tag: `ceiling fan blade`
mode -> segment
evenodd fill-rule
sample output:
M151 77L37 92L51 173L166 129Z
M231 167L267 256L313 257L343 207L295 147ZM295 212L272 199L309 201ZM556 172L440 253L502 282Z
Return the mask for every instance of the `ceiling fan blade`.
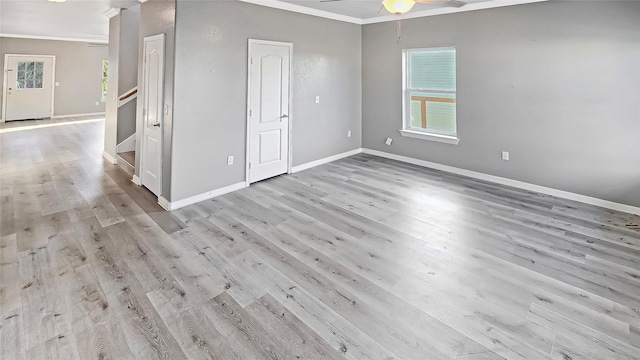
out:
M456 0L415 0L416 2L425 4L429 5L447 7L454 7L458 8L463 6L467 4L467 3L462 1Z

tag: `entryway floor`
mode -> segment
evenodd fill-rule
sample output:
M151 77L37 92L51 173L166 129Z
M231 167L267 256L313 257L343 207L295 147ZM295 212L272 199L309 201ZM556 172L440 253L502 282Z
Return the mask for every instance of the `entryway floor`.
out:
M126 152L118 153L119 156L123 158L126 162L133 166L135 166L135 151L128 151L130 152Z

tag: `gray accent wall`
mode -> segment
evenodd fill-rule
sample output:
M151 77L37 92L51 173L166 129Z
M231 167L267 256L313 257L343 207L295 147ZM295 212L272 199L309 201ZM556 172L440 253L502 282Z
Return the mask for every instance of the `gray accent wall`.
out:
M361 144L361 26L357 25L234 1L177 1L175 98L172 164L172 185L171 200L175 201L245 181L245 169L248 38L293 43L291 112L293 141L293 165L299 165L358 148ZM235 159L234 165L227 167L227 158L231 154ZM315 104L315 97L319 95L321 103ZM352 138L347 137L347 130L352 130Z
M55 87L54 102L54 116L105 112L105 103L101 102L101 82L102 60L107 58L107 44L92 44L84 42L62 41L29 39L0 37L0 69L4 69L5 54L48 55L56 55L55 73L56 80L60 86ZM2 107L2 97L4 78L0 83L0 115Z
M540 185L634 206L640 205L640 2L612 1L552 1L539 3L406 20L402 20L402 36L398 44L395 22L364 25L362 30L363 114L363 147ZM408 48L442 47L454 45L457 49L457 106L459 145L454 145L401 137L398 131L401 127L401 50ZM501 160L502 150L510 152L510 161ZM383 144L387 136L395 139L390 147Z
M121 143L136 132L137 100L133 100L121 107L118 107L120 96L138 85L139 29L140 6L135 6L128 9L121 9L120 13L109 19L109 78L105 122L105 152L115 157L117 144Z
M118 81L118 96L120 96L138 85L138 77L139 35L139 28L140 6L136 6L126 9L122 9L119 15L121 19L120 39L119 48ZM117 144L125 140L136 132L136 100L132 100L118 110Z
M175 41L176 0L148 0L140 5L140 13L138 69L138 83L142 87L143 65L143 41L145 37L161 34L165 34L165 61L164 84L164 104L169 107L169 114L164 116L162 130L163 130L162 195L167 200L171 200L171 159L173 116L174 63L175 55L174 49ZM136 155L135 174L140 174L141 144L139 140L136 144ZM137 101L137 119L142 119L142 101ZM142 125L141 120L136 122L136 132L142 136Z
M118 107L118 73L120 41L121 17L119 14L109 19L109 35L108 58L109 63L106 106L105 117L104 146L104 152L114 158L116 157L117 135Z

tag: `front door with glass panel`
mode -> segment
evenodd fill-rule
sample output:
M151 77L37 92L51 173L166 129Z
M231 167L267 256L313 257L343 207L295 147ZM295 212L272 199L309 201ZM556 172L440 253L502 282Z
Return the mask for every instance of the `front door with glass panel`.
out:
M47 118L52 116L52 106L54 61L55 57L51 56L11 55L5 55L5 89L4 94L5 102L4 117L5 121L29 119L34 119Z

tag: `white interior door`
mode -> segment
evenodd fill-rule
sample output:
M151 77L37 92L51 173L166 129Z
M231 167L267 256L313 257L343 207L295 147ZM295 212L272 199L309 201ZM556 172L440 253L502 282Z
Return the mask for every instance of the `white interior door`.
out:
M53 87L54 79L54 56L14 55L5 55L5 89L4 94L5 102L4 117L5 121L17 120L46 118L52 116Z
M292 44L262 41L250 40L249 46L250 62L249 87L249 133L248 137L249 159L249 182L255 182L288 172L289 163L289 130L290 120L289 115L290 61Z
M142 92L143 110L143 129L141 149L142 154L141 163L141 183L157 196L161 195L162 148L163 108L164 73L164 34L144 38L144 45L143 86Z

